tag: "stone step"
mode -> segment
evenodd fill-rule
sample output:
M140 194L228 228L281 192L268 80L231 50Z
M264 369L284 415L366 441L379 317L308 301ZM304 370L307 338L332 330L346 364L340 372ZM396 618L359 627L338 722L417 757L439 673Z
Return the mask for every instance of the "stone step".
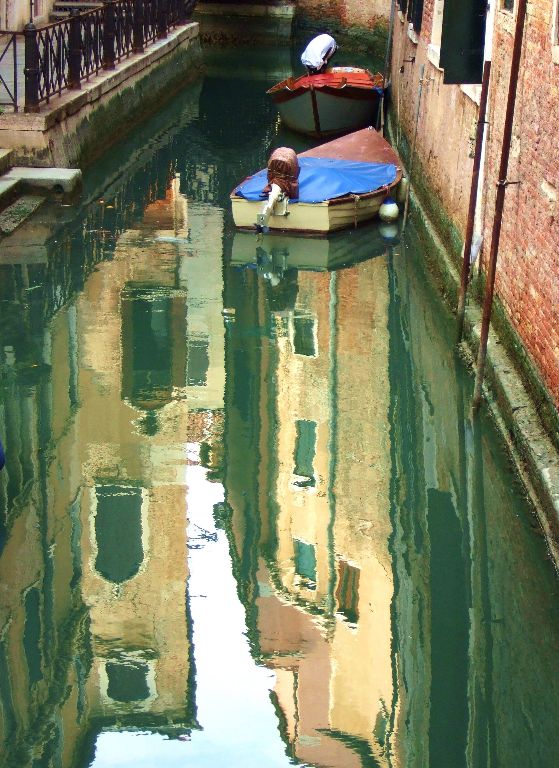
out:
M80 169L73 169L50 167L45 168L37 167L16 167L11 168L2 178L7 181L15 180L19 182L23 190L30 192L46 191L68 195L80 194L82 184L82 174Z
M98 7L102 7L103 3L101 2L83 2L74 0L73 2L71 1L64 0L62 1L58 1L53 4L53 9L68 9L70 10L74 8L78 10L88 10L93 9Z
M25 195L18 197L17 200L9 205L0 212L0 233L7 235L11 233L22 224L45 202L46 198L40 195Z
M0 210L8 205L16 195L20 185L18 179L7 179L4 177L0 177Z
M10 168L11 164L12 150L0 148L0 174L4 173Z

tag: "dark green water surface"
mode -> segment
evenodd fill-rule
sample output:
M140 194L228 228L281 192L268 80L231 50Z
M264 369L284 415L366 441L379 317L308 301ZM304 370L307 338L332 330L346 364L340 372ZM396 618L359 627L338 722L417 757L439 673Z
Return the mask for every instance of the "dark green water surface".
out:
M284 133L264 91L293 70L289 52L239 51L208 57L205 74L86 172L83 197L75 206L45 204L31 222L0 242L0 434L8 460L0 475L0 766L8 768L137 768L322 766L332 768L391 766L402 768L555 768L559 763L559 587L541 536L489 418L473 423L468 415L473 380L453 350L454 322L430 283L412 223L404 241L388 240L375 224L325 240L263 238L233 232L228 193L244 176L264 166L274 146L309 147L302 138Z

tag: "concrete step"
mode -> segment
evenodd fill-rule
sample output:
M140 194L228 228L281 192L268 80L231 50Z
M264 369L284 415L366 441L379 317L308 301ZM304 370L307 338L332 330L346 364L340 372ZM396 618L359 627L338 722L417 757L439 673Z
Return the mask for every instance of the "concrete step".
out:
M18 197L17 200L9 205L0 212L0 234L7 235L11 233L28 219L45 201L47 197L40 195L25 195Z

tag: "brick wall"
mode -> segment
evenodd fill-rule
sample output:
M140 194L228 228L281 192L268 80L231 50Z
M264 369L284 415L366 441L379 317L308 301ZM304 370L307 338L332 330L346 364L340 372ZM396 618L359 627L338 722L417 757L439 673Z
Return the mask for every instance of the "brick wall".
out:
M497 268L496 291L510 319L542 377L555 403L559 408L559 70L559 46L552 46L553 12L554 0L538 0L528 4L520 72L516 93L517 97L508 178L521 184L507 187ZM490 95L488 158L486 183L485 254L489 251L495 194L513 43L514 19L510 13L497 11L493 51L493 79Z
M559 46L552 44L554 0L530 0L528 7L508 178L522 183L507 188L497 270L496 293L554 403L559 406ZM417 134L416 161L428 186L442 203L451 224L463 237L466 222L480 87L444 85L437 64L437 49L432 45L435 10L439 0L425 0L421 33L416 43L410 39L407 20L396 19L392 68L393 104L409 143L413 139L420 64L425 64L425 80ZM495 17L484 190L480 203L484 241L481 257L484 265L488 256L513 43L514 15L500 8L500 0ZM415 62L404 61L414 56Z

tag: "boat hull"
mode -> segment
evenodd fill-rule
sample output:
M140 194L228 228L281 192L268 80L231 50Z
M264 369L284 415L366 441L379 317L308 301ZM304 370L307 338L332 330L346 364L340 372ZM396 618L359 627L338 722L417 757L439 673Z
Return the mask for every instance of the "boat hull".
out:
M277 107L282 123L292 130L316 138L331 137L376 124L382 91L374 77L368 71L355 68L337 68L320 75L304 76L295 80L283 81L268 92Z
M283 205L274 209L268 221L268 228L273 231L324 235L328 233L356 226L375 217L384 199L390 195L397 195L397 188L403 177L398 156L385 139L374 129L363 129L331 141L297 155L301 157L332 158L351 161L384 163L395 165L397 170L394 181L387 186L359 195L349 195L330 199L317 203L292 202L287 205L287 215L283 215ZM254 231L258 215L262 209L264 200L248 200L232 192L230 196L234 221L237 228Z
M384 190L366 195L342 198L318 203L294 203L289 205L286 216L272 213L269 220L269 229L284 232L298 232L304 234L312 233L325 234L358 225L375 217L388 192ZM233 217L236 226L241 229L254 231L257 217L262 208L262 201L251 201L235 196L232 200Z

